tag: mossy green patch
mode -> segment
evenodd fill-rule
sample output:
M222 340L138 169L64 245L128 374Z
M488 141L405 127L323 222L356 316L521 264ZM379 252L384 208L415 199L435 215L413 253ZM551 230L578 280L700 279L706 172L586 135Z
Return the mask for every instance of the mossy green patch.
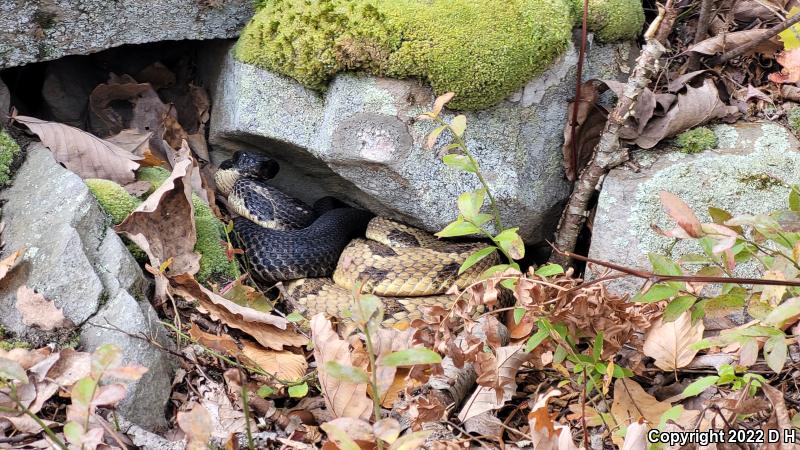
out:
M543 71L567 48L575 20L575 0L509 0L501 3L496 0L331 0L323 2L304 0L272 0L256 2L259 9L242 33L235 52L242 61L292 77L312 89L324 90L328 81L337 73L350 70L361 70L377 76L418 77L429 82L436 93L455 92L456 96L450 104L455 109L481 109L495 104ZM635 36L644 20L641 4L635 0L592 0L599 12L592 14L591 26L601 38L616 39Z
M233 279L239 276L240 272L236 261L228 261L226 248L222 241L224 237L224 226L221 221L214 216L209 206L198 197L193 195L194 216L197 238L194 250L201 255L199 271L195 278L202 283L220 279ZM128 193L119 184L108 180L91 179L85 181L90 190L97 199L104 211L111 217L114 224L120 224L142 202ZM150 181L154 183L154 190L170 175L166 170L159 170L148 170L145 176ZM127 243L128 248L137 260L146 260L145 256L141 249L131 243ZM141 169L139 175L139 180L143 179Z
M710 129L706 127L698 127L679 134L676 139L676 144L680 147L682 152L690 154L699 153L703 151L716 148L718 144L718 139L716 134Z
M595 32L599 40L607 42L635 38L641 32L645 17L641 1L637 0L589 0L587 21L588 29ZM577 24L581 24L583 8L583 0L572 0L574 15Z
M800 134L800 107L794 107L788 112L787 116L787 120L789 127L792 131L792 132L796 134Z
M152 184L152 188L147 191L145 195L149 195L169 177L170 173L169 171L161 167L141 167L137 172L137 180L142 181L147 181Z
M0 187L8 185L11 179L11 167L15 158L20 153L20 148L17 143L4 129L0 128Z

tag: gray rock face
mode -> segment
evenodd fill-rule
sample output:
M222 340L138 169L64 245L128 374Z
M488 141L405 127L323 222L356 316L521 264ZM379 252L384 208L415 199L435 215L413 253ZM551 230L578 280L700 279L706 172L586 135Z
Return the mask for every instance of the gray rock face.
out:
M66 55L86 54L126 44L135 44L169 40L197 40L235 37L253 12L251 0L161 0L157 1L139 0L5 0L0 3L0 69L34 62L52 60Z
M173 367L167 356L149 345L108 327L117 327L128 333L152 336L169 345L154 310L145 299L148 286L141 270L121 240L109 226L110 221L80 178L57 164L48 149L37 143L28 147L26 159L18 171L11 187L1 193L3 223L4 255L21 248L26 249L21 264L0 281L0 324L8 331L37 346L53 342L63 343L70 333L79 333L81 350L91 351L106 343L116 344L122 349L124 362L146 366L151 370L139 381L129 386L131 393L120 411L142 427L154 429L167 426L163 411L169 396ZM17 288L25 284L53 302L76 325L76 329L47 332L25 325L15 305Z
M308 90L291 79L241 63L227 53L212 90L214 99L210 141L217 147L211 158L218 163L235 150L260 150L281 162L282 170L273 184L308 203L328 193L352 200L378 214L386 215L437 232L456 217L456 196L479 186L475 177L444 166L435 150L424 149L425 138L435 125L415 118L432 107L433 95L429 88L413 80L392 80L346 73L335 78L324 96ZM561 149L568 102L574 94L574 68L578 57L572 48L548 71L503 103L485 110L466 113L468 127L465 136L469 147L478 160L500 207L505 226L520 226L520 233L528 243L540 241L552 232L570 188L563 175ZM631 45L593 45L590 50L585 77L618 78L618 67L628 65L634 56ZM455 115L451 112L444 113L448 121Z
M689 156L665 145L649 150L633 152L632 159L642 168L638 173L623 167L612 170L606 178L600 195L589 256L627 266L647 269L651 268L647 255L652 252L677 258L685 253L702 253L700 247L688 240L671 245L673 240L656 234L649 227L653 223L664 229L671 229L676 226L663 210L659 198L659 191L668 191L678 196L692 208L702 222L711 222L707 211L710 206L721 208L734 214L758 214L786 208L791 184L795 183L800 172L800 142L787 130L780 125L763 123L740 123L733 125L717 125L714 129L719 139L719 149ZM630 293L637 291L642 285L642 279L627 278L611 284L613 290ZM744 263L737 268L738 276L755 276L755 267Z

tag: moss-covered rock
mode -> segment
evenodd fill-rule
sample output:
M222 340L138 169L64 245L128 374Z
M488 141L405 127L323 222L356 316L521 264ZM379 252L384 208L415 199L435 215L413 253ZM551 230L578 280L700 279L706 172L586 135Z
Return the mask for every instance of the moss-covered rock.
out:
M10 183L11 175L11 167L15 158L20 153L20 147L12 137L4 130L0 127L0 187L8 185Z
M240 275L237 262L228 260L225 246L222 241L224 237L224 226L221 221L214 216L209 206L198 197L193 195L192 201L194 208L194 214L197 238L194 250L201 255L200 264L200 269L196 277L202 283L220 279L234 279ZM122 186L112 181L97 179L90 179L85 181L90 190L97 199L101 207L111 217L114 224L120 224L142 201L127 193ZM139 180L146 179L154 183L154 190L169 176L169 172L163 169L155 170L146 170L143 179L141 169L139 175ZM133 244L129 243L128 247L137 260L146 260L144 252Z
M589 0L587 21L588 29L594 32L601 41L608 42L635 38L641 31L645 20L641 0ZM576 26L582 22L583 0L572 0Z
M236 49L236 56L244 61L294 78L311 89L323 90L336 73L349 70L362 70L377 76L417 77L427 80L438 95L452 90L456 95L450 106L459 109L479 109L495 104L548 67L567 46L576 17L575 10L578 0L414 0L331 0L324 2L301 0L272 0L256 2L259 10L242 33ZM620 39L636 36L644 20L641 3L636 0L592 0L590 26L603 39Z
M152 184L152 188L147 191L144 195L148 195L156 189L169 177L170 173L169 171L161 167L141 167L137 172L137 180L142 181L147 181Z
M679 134L676 139L676 144L680 147L682 152L692 154L716 148L718 144L718 139L714 131L706 127L698 127Z

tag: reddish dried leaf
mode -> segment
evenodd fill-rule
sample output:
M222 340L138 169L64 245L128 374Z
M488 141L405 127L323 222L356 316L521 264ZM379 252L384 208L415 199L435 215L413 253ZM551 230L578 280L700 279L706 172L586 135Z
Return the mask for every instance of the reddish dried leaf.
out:
M782 52L776 56L776 61L783 67L781 71L769 75L768 78L772 82L780 84L785 83L797 83L800 79L800 48Z
M702 225L690 207L677 196L667 191L661 191L659 195L662 205L671 218L691 237L699 238L703 236Z
M177 421L179 426L187 436L188 440L187 449L196 450L206 450L213 428L213 424L208 410L200 404L196 404L188 411L180 411L177 415Z

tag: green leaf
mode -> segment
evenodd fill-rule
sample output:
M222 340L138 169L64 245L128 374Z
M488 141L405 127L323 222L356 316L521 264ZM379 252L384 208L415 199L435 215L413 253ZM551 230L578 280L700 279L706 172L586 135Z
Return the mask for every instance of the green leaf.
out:
M116 366L121 362L121 350L113 344L104 344L94 351L91 356L91 372L94 377L98 379L106 369Z
M456 169L465 171L471 173L477 173L478 170L470 158L464 155L458 154L447 154L442 157L443 163L449 167Z
M527 309L519 307L515 307L517 308L514 308L513 313L514 324L517 325L519 324L525 315Z
M526 353L529 353L541 344L546 338L550 336L548 330L540 327L538 331L527 340L525 350Z
M675 276L684 275L679 265L669 258L655 253L651 253L647 255L649 260L650 261L654 271L658 275L668 275ZM673 281L665 283L675 288L680 289L685 288L685 282Z
M74 421L70 421L65 424L63 428L63 432L68 441L69 442L76 445L80 444L85 433L83 427L78 423Z
M513 291L516 287L516 284L518 280L515 278L512 278L508 279L504 279L500 281L500 285L505 288Z
M497 248L493 246L489 246L481 249L469 255L464 261L460 267L458 273L460 275L467 270L483 259L497 250Z
M789 199L789 206L791 211L800 211L800 186L793 185L790 192Z
M784 366L787 358L787 346L785 340L785 336L782 332L781 335L770 337L764 344L764 354L765 360L770 369L776 373L780 373Z
M486 190L484 189L477 189L477 190L460 194L457 201L458 208L461 214L466 220L471 221L478 215L485 200Z
M349 437L347 433L329 422L326 422L320 426L323 431L325 431L329 439L333 441L340 450L361 450L361 448L354 440Z
M779 33L780 40L783 42L785 52L786 51L800 48L800 27L796 24ZM788 19L797 14L800 10L796 6L791 8L787 16Z
M663 413L659 421L658 428L659 430L663 430L666 425L668 421L677 421L680 417L684 409L682 405L676 405L671 408Z
M274 389L268 386L265 385L261 385L263 386L260 386L256 393L259 397L264 398L268 397L274 393Z
M369 383L369 376L363 369L356 367L342 364L335 361L328 361L324 367L325 373L330 376L339 380L359 384Z
M547 277L565 273L563 267L557 264L549 263L539 267L539 268L535 270L534 274L541 277Z
M454 117L450 124L451 129L453 133L460 137L464 134L467 125L466 121L466 117L463 115L459 115Z
M681 296L670 301L665 310L663 316L663 321L668 323L674 321L686 311L694 305L696 298L692 296Z
M698 395L703 392L708 388L713 385L719 380L719 376L706 376L698 379L687 386L684 390L681 395L682 398L686 398L691 397Z
M377 315L383 302L376 296L371 294L363 294L358 297L360 311L358 311L358 315L363 317L354 317L355 320L365 323L369 321Z
M770 312L763 321L767 324L773 325L777 328L782 328L788 323L796 320L800 314L800 297L793 297L788 299L779 305L771 312Z
M595 361L600 361L602 353L603 347L603 332L601 331L596 334L594 341L594 344L592 350L592 355Z
M296 385L289 386L287 390L290 397L295 398L300 398L304 397L308 394L309 388L308 384L304 382L304 383Z
M429 349L422 347L417 347L409 349L393 352L386 356L381 360L380 365L391 367L402 366L408 366L428 364L436 364L441 363L442 359L439 354Z
M289 322L298 323L296 322L301 322L305 319L303 315L295 311L287 315L286 318Z
M479 228L472 224L463 220L464 219L460 217L448 225L442 230L435 234L437 237L456 237L478 234L482 231Z
M429 133L426 139L425 148L428 150L432 149L435 146L436 142L441 134L447 127L443 125L436 128Z
M493 238L494 242L507 254L514 260L518 260L524 258L525 249L524 242L518 234L518 227L506 229Z
M733 217L728 211L719 208L713 207L709 207L708 211L713 223L722 225Z
M96 381L89 377L84 377L74 384L71 391L71 398L73 405L78 407L80 409L86 409L89 407L97 385Z
M0 379L13 380L19 381L25 383L29 382L26 372L19 363L10 359L0 357Z
M677 295L679 291L674 287L664 284L654 284L644 293L637 294L632 300L633 302L646 303L650 303L660 301Z

